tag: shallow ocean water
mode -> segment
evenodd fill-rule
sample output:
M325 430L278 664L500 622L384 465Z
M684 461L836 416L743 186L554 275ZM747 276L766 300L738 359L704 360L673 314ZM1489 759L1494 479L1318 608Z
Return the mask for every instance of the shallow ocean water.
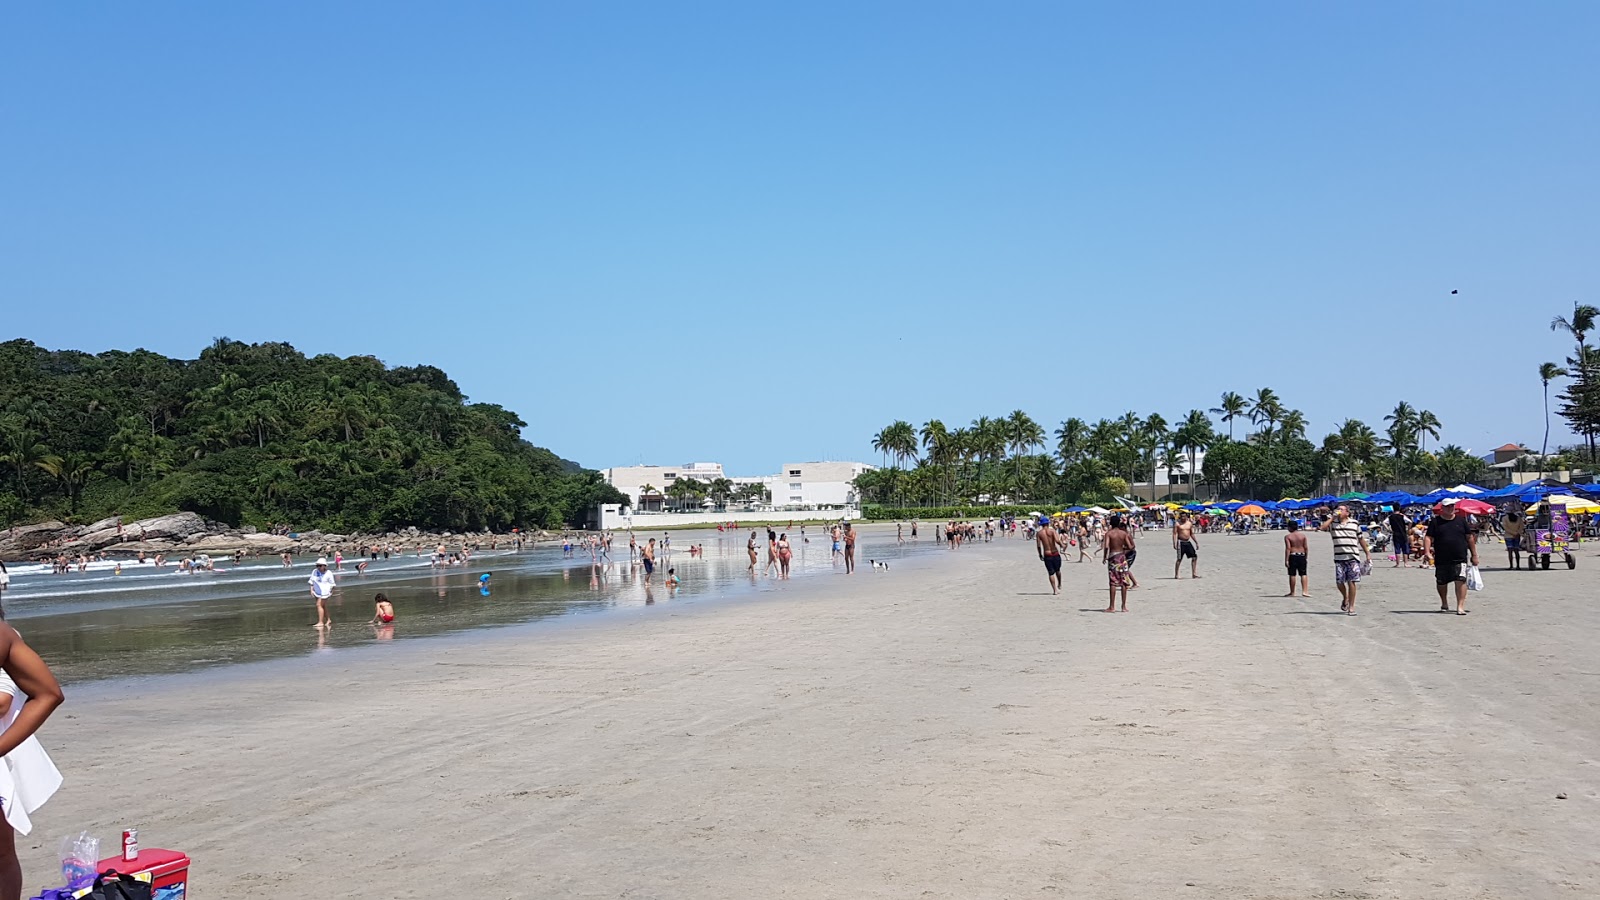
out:
M465 566L436 569L416 555L372 562L365 574L356 574L352 558L337 575L339 587L328 607L336 625L325 634L312 627L316 614L306 583L314 559L305 555L286 568L276 557L217 563L217 572L188 574L125 562L121 576L103 568L83 573L15 575L3 598L7 617L65 683L178 672L310 654L323 650L433 637L580 615L593 615L665 601L677 603L752 595L781 589L782 581L758 575L765 567L765 533L759 534L760 560L756 578L747 573L746 532L721 535L711 532L673 532L671 556L660 555L653 586L647 589L640 569L630 565L626 534L617 535L609 563L594 564L585 549L565 559L558 543L520 551L479 551ZM941 549L925 533L919 542L899 544L892 527L861 529L857 555L863 569L871 558L895 565ZM809 545L793 534L792 578L811 579L843 571L822 530L808 527ZM374 594L384 592L397 609L393 626L370 626ZM662 585L668 566L676 567L683 587L671 593ZM690 557L688 547L697 542L705 547L704 557ZM492 574L486 594L477 581L484 572Z

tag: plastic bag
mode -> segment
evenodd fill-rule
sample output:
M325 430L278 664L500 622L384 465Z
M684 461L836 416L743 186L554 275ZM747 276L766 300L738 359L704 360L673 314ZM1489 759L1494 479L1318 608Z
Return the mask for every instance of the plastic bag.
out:
M100 857L99 850L100 840L87 832L81 832L77 835L64 837L60 844L60 855L63 878L69 889L76 890L90 886L94 881L98 873L97 868Z
M1484 590L1484 584L1479 567L1472 565L1467 565L1465 570L1467 589L1470 591L1480 591Z

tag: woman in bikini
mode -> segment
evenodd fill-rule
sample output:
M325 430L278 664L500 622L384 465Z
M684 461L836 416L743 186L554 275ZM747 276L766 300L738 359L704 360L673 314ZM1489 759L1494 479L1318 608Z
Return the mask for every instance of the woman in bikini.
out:
M786 533L779 536L776 546L777 547L780 570L780 577L786 580L789 576L791 558L791 550Z

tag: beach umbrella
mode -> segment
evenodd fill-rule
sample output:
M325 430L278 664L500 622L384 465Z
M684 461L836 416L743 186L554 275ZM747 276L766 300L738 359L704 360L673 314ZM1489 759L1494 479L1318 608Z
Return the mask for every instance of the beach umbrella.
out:
M1474 515L1493 515L1497 509L1491 504L1475 499L1461 499L1456 504L1457 510L1463 513ZM1443 501L1434 504L1434 511L1438 513Z
M1088 511L1087 508L1080 506L1073 506L1068 508L1065 512L1074 514Z
M1571 495L1558 495L1549 495L1545 499L1552 504L1564 505L1568 513L1587 513L1600 512L1600 503L1590 500Z
M1263 515L1268 511L1258 504L1251 503L1240 507L1236 512L1243 515Z
M1109 513L1111 511L1097 505L1089 508L1086 511L1102 515Z
M1245 501L1232 500L1217 504L1218 507L1227 511L1234 511L1245 505Z
M1339 496L1339 499L1344 500L1367 500L1372 495L1356 491L1352 491Z
M1459 494L1467 494L1476 495L1486 493L1487 489L1477 485L1469 483L1463 483L1449 489Z

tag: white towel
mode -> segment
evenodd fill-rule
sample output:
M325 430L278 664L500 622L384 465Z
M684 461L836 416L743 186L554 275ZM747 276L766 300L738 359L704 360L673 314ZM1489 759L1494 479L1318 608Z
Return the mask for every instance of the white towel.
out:
M0 770L0 796L4 817L17 833L30 834L32 826L30 815L50 799L63 783L63 777L35 736L31 736L4 757ZM0 671L0 694L8 695L0 702L8 702L9 706L0 725L1 732L15 721L25 698L10 676Z

